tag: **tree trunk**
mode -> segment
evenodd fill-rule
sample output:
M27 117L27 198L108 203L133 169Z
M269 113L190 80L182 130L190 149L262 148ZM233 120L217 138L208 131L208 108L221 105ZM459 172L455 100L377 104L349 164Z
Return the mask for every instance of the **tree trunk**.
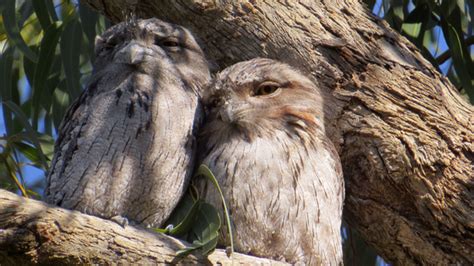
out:
M267 57L277 59L298 67L310 75L328 95L325 103L326 126L341 155L346 182L346 220L389 261L398 264L474 264L474 208L473 203L474 109L460 97L450 82L439 74L411 43L389 28L385 22L376 18L358 1L343 0L293 1L255 1L193 0L161 1L105 0L99 1L85 0L89 5L102 12L113 21L121 21L128 11L133 11L140 17L156 17L188 27L201 39L207 56L221 68L242 60L257 57Z
M129 226L124 228L114 222L87 215L74 211L51 207L42 202L26 199L9 192L0 189L0 265L27 265L32 264L57 265L75 265L82 264L109 265L113 264L126 265L134 264L143 265L170 264L211 264L232 265L233 261L244 264L260 264L287 265L280 262L257 258L235 253L229 259L224 250L217 250L207 258L197 255L191 255L181 259L175 256L176 252L189 244L165 235Z

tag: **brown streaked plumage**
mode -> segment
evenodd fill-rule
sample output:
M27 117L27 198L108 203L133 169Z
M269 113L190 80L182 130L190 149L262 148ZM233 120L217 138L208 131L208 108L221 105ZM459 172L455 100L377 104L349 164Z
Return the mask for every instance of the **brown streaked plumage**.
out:
M108 218L119 216L144 225L158 227L166 220L180 198L187 185L194 164L195 146L195 132L201 118L202 108L198 102L198 95L210 78L208 66L202 51L190 32L183 27L154 19L126 21L109 29L96 41L96 56L92 78L89 86L69 110L60 127L53 160L47 177L46 200L50 203L102 217Z
M332 144L325 134L323 114L323 101L317 86L290 66L273 60L259 58L233 65L218 74L204 98L208 115L199 138L200 163L208 165L218 180L230 210L236 250L258 256L312 265L337 265L342 263L342 250L340 232L344 190L340 160ZM196 179L197 183L205 199L217 206L221 206L219 197L215 189L205 179Z

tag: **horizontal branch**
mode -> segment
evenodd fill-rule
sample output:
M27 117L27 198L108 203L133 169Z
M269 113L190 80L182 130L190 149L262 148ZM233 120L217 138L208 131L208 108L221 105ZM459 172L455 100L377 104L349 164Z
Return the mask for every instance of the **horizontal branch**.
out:
M28 199L0 189L0 265L9 264L29 264L34 263L49 264L53 263L68 264L160 264L164 263L195 264L262 264L283 265L283 263L236 253L229 259L224 250L217 250L206 258L198 254L190 255L184 258L176 258L175 252L190 245L186 242L175 239L166 235L152 232L145 229L131 226L124 228L114 222L77 212L50 206L40 201Z

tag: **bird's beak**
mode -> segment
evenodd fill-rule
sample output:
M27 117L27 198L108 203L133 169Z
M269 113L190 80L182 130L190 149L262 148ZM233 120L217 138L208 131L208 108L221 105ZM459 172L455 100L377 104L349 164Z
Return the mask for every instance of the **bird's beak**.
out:
M131 64L137 64L143 61L143 49L142 49L136 45L132 45L130 48L129 56L129 60Z
M233 110L232 106L227 102L226 102L220 107L219 112L219 116L221 117L222 121L227 123L231 123L233 122L235 117L234 118Z
M116 62L121 63L128 64L137 65L145 61L145 56L147 55L146 50L146 48L134 41L132 41L124 47L117 53L115 54L114 59Z

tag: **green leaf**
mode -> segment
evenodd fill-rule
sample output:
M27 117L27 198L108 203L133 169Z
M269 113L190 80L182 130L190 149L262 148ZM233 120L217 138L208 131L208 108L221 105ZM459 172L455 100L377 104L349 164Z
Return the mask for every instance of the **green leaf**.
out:
M81 2L80 1L79 10L79 14L81 22L83 26L82 28L86 36L87 42L88 51L87 52L90 56L91 60L95 59L94 58L94 54L95 38L97 34L96 31L96 26L98 19L98 17L97 12L92 11L90 8Z
M8 47L0 57L0 82L1 86L0 90L0 99L3 101L10 101L12 98L12 84L13 56L15 47ZM3 117L6 131L8 135L12 134L14 132L14 128L12 116L10 111L4 107L3 110Z
M58 86L59 84L60 72L58 71L59 72L52 73L46 82L45 87L45 93L42 94L40 102L41 102L41 106L46 110L48 114L51 114L52 109L51 107L53 100L54 100L52 96L55 90Z
M465 5L464 0L444 0L441 5L440 8L445 16L450 16L456 9L459 10L460 13L463 14L465 9Z
M23 57L23 69L30 87L32 87L33 86L34 74L36 63L32 61L27 57ZM38 47L32 47L33 50L36 51L38 50Z
M52 136L46 134L42 134L38 136L38 138L41 148L42 151L48 161L51 161L54 154L54 144L55 142Z
M23 2L17 11L17 14L18 12L20 16L18 20L18 25L23 25L28 18L32 15L34 10L32 1L23 1Z
M388 13L390 8L391 8L390 3L391 5L391 1L382 1L382 4L385 15L386 14Z
M28 198L28 194L25 187L24 186L19 179L16 174L17 174L16 169L19 169L19 167L13 157L12 159L12 154L11 152L5 156L1 156L0 158L3 162L5 166L7 174L21 192L24 197Z
M431 11L428 4L421 4L415 8L408 16L405 20L404 23L420 23L426 21L430 18L431 14Z
M43 152L36 132L31 126L26 116L23 112L20 107L19 107L14 103L10 101L3 101L4 106L6 106L15 113L16 118L20 120L20 121L23 125L26 131L28 138L38 151L38 154L40 158L41 164L42 165L44 170L46 170L48 166L48 165L46 161L46 157Z
M195 250L199 249L202 246L198 244L194 244L189 247L187 247L183 249L179 250L176 252L176 256L180 257L184 257L188 255Z
M461 14L465 15L465 1L463 0L456 0L457 7L458 7L461 13ZM472 9L472 6L471 7Z
M39 61L35 68L33 83L33 98L32 103L34 107L33 112L33 125L36 129L41 105L40 106L40 101L43 93L46 93L46 81L48 78L53 63L55 51L59 38L61 34L62 30L61 22L54 22L45 32L45 34L41 42L40 47Z
M215 208L211 205L205 202L201 202L198 206L198 218L196 224L193 228L193 232L196 234L197 238L200 242L204 243L213 238L218 232L220 228L221 224L221 220L218 213Z
M167 234L174 236L182 236L190 231L196 219L196 215L199 209L199 205L204 201L198 200L194 202L188 193L186 194L179 204L175 211L172 215L173 217L168 220L166 224L170 225L175 224L171 220L180 219L176 226L173 226L171 229L167 228L163 229L151 228L156 232ZM179 218L175 217L179 215Z
M53 135L53 129L52 114L50 113L46 113L44 119L44 133L51 135ZM52 109L51 107L50 110Z
M198 216L196 222L196 224L193 228L193 232L197 237L198 241L195 242L202 245L201 250L203 255L207 255L214 250L217 244L217 240L219 235L219 230L221 226L221 220L218 213L215 208L211 205L204 202L199 205Z
M53 122L56 128L59 128L61 122L71 101L70 97L66 90L66 81L62 80L58 85L54 92L53 97L52 109L53 109L52 113L53 117Z
M402 30L404 34L408 35L413 38L417 38L421 33L421 27L422 23L404 23L402 26Z
M39 21L42 28L46 29L52 24L52 20L48 12L48 8L45 0L36 0L32 1L35 12L36 15Z
M472 66L472 62L466 46L462 37L462 33L460 33L448 22L444 20L441 24L444 33L447 38L447 42L450 49L456 73L463 87L471 99L474 99L474 87L472 83L472 77L470 73L470 66Z
M60 43L62 64L64 71L66 79L66 84L69 92L73 99L79 97L81 91L80 84L80 72L79 67L80 51L82 39L82 30L81 25L77 19L72 19L66 26L63 31Z
M53 21L58 21L58 16L57 16L54 4L54 1L49 0L45 0L46 6L48 10L48 12ZM38 0L33 0L36 1Z
M40 168L44 167L43 163L42 165L41 153L38 149L31 145L19 140L13 140L12 143L14 147L18 149L22 154L36 166ZM44 134L37 137L42 151L45 156L47 161L50 162L54 153L54 141L52 137ZM29 139L29 136L24 136L24 139ZM21 134L18 136L21 137Z
M20 103L20 97L18 85L20 78L20 71L17 64L14 63L13 66L11 80L11 100L17 104L18 106ZM18 62L17 60L14 61Z
M403 7L390 7L385 14L384 19L394 28L398 31L400 31L401 28L403 23L404 16L403 11Z
M40 168L41 166L42 168L41 161L41 160L38 154L38 151L34 147L29 145L22 142L12 142L13 146L19 151L29 160L33 163L32 164Z
M194 200L192 196L191 197L190 189L188 189L188 190L178 204L168 219L164 224L167 225L176 225L182 223L183 221L188 215L190 211L195 205L195 203L199 200Z
M26 56L31 60L38 63L38 58L36 54L29 48L21 36L19 28L17 24L16 18L15 5L15 0L3 0L7 2L5 2L5 6L3 12L2 12L4 27L8 37L22 53Z
M189 210L187 210L186 214L179 224L178 223L173 229L167 230L166 234L167 233L174 236L182 236L191 230L191 229L194 224L200 206L203 202L202 200L198 200L194 202ZM192 201L191 197L187 194L187 195L191 201Z
M221 222L219 215L216 209L211 205L207 203L201 201L198 205L197 217L194 224L192 228L192 232L195 239L190 247L180 250L175 254L178 256L185 256L189 254L193 251L198 250L204 255L208 254L214 250L217 244Z
M232 229L229 212L225 200L224 196L216 178L212 172L206 165L202 164L201 164L198 169L196 175L197 176L203 176L208 178L212 183L218 191L221 198L222 204L224 209L224 213L226 221L227 228L230 242L231 252L232 253L234 252L234 248L233 239Z

